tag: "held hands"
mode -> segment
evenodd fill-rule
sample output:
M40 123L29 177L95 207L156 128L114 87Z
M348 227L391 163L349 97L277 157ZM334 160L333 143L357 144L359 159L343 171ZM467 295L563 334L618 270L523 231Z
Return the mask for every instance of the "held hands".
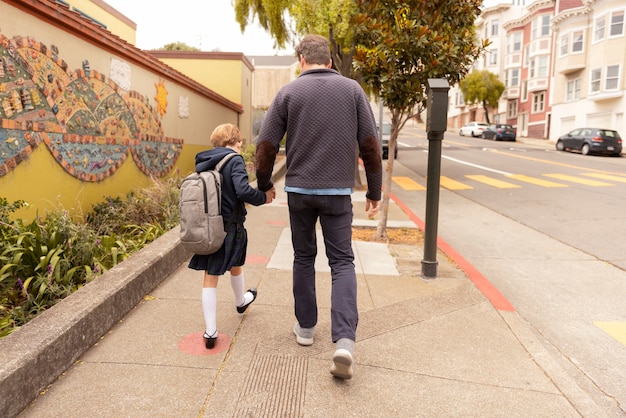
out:
M365 209L369 218L373 218L378 212L380 207L381 201L375 201L368 199L366 199L366 207Z
M265 192L266 198L265 204L267 204L272 203L276 196L276 191L274 187L271 187L273 188Z

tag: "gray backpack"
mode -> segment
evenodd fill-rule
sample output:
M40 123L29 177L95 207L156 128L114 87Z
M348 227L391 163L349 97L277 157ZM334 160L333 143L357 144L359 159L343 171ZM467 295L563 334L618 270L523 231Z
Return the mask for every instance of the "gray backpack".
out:
M180 213L180 240L184 247L189 251L195 254L205 255L214 253L219 250L223 243L226 235L223 219L221 214L222 190L222 176L220 171L229 159L240 154L234 153L229 153L219 162L213 170L193 173L186 177L181 184L179 209Z

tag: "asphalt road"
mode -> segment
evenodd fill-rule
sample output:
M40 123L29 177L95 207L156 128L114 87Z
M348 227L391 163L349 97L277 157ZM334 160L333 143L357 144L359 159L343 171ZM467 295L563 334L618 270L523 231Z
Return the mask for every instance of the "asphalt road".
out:
M535 330L538 341L550 351L576 379L581 388L593 394L597 402L606 404L608 410L626 411L626 247L623 242L626 235L626 158L591 156L556 151L550 141L496 142L479 138L461 137L456 132L447 132L442 143L441 176L438 234L493 283ZM424 220L425 190L406 190L407 181L426 186L428 143L423 127L406 126L398 139L399 153L394 169L392 190L410 203L412 210Z

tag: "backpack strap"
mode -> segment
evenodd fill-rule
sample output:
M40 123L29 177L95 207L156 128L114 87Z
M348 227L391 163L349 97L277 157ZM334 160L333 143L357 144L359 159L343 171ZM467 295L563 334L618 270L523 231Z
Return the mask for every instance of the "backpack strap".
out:
M216 165L215 170L221 173L222 168L224 167L229 160L235 156L241 155L233 151L233 153L229 153L224 156ZM232 212L226 225L225 230L228 231L230 227L236 216L238 216L240 211L240 202L238 201L236 208L236 210Z
M240 154L233 152L234 153L229 153L224 156L217 164L215 168L216 171L221 172L222 169L231 158Z

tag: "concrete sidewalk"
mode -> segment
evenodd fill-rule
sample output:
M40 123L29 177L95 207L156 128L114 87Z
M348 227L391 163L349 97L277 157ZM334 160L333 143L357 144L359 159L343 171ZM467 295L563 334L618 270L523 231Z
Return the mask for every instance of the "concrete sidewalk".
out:
M205 350L202 338L204 326L200 297L203 275L182 265L120 321L19 415L23 417L204 417L388 417L392 416L449 417L556 417L601 416L593 403L546 357L523 320L513 311L497 310L462 270L440 251L436 279L421 278L422 247L355 241L360 317L355 353L355 376L344 382L329 374L334 347L330 338L330 275L320 247L317 276L320 316L313 346L298 346L291 330L295 321L291 288L291 250L286 199L281 184L277 184L278 197L270 206L250 207L246 225L249 235L248 259L244 270L247 287L258 287L258 300L242 315L236 313L228 274L220 280L218 291L218 342L214 350ZM416 225L397 203L390 203L388 227ZM364 193L354 193L355 225L367 224Z

